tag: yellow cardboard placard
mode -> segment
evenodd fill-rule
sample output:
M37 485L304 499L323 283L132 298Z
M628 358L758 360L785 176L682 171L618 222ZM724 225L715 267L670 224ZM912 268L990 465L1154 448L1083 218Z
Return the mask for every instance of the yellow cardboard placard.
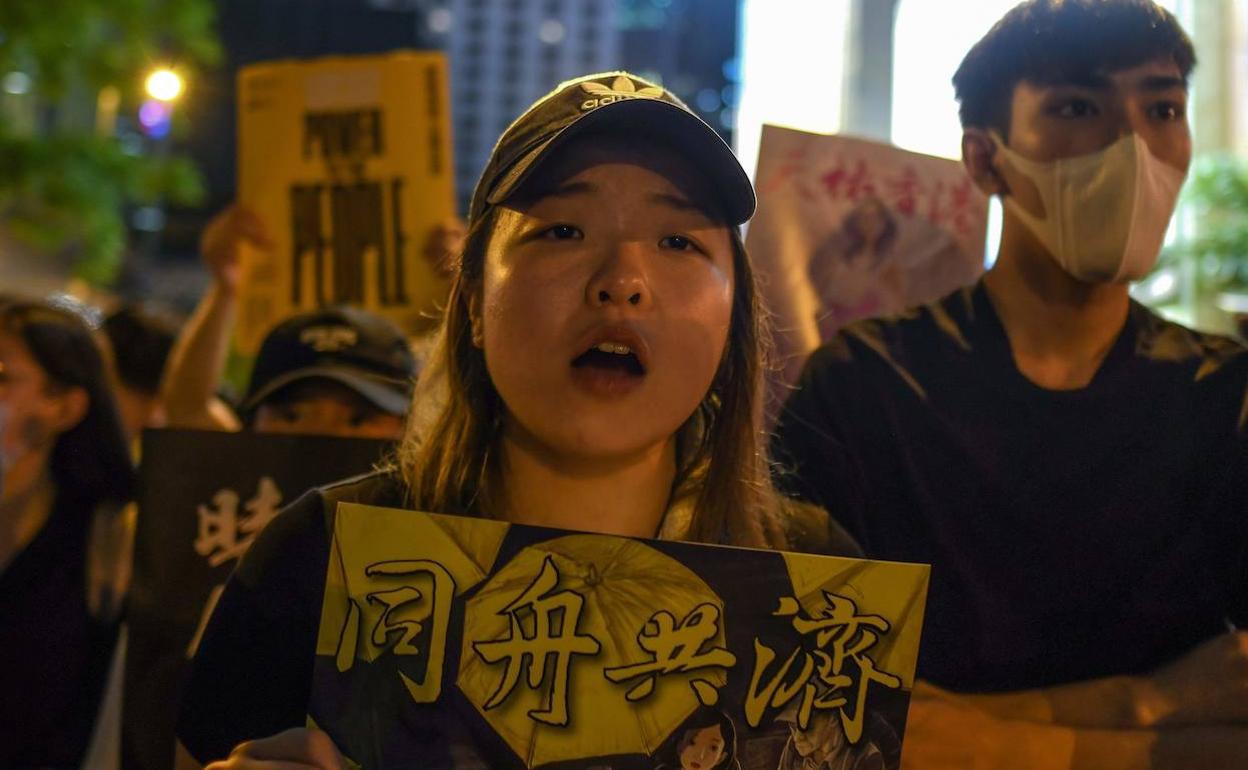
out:
M667 768L709 717L755 767L777 767L777 757L805 756L818 746L843 765L895 767L896 753L914 677L930 568L919 565L565 532L500 522L341 503L335 517L309 719L327 731L344 753L366 767L409 766L409 758L461 757L465 767L497 766L501 753L529 768L612 766L614 758L643 756Z
M263 63L241 68L238 81L238 200L261 216L274 242L271 249L246 248L235 346L241 356L254 356L267 330L289 315L337 304L353 304L382 314L413 335L431 328L447 284L422 254L433 226L454 216L453 170L447 66L442 52L402 52L380 55Z

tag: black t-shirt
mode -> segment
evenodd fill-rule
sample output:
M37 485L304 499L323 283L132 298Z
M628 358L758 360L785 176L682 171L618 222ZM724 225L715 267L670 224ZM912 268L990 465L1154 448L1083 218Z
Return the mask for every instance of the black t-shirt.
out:
M354 502L387 507L403 507L405 489L396 474L379 472L307 492L285 509L261 532L228 581L202 637L183 698L177 731L179 739L196 758L205 763L226 757L239 743L305 725L310 694L318 627L328 564L333 517L338 502Z
M59 495L46 524L0 574L0 660L5 668L0 675L0 768L78 768L83 758L92 734L118 631L117 622L94 619L87 605L87 552L94 505Z
M1075 391L1047 391L1028 380L1015 366L1007 338L981 283L899 317L853 324L812 356L778 423L773 453L783 467L779 486L826 508L844 524L873 558L931 563L933 571L917 673L938 685L964 691L1013 690L1151 669L1235 624L1248 623L1244 548L1248 537L1248 464L1245 435L1248 353L1228 339L1192 332L1132 303L1127 323L1090 385Z
M228 756L239 743L305 725L335 510L339 502L354 502L387 507L404 507L407 490L396 472L382 471L308 492L285 509L259 535L228 582L199 645L183 700L177 728L178 738L196 758L205 763ZM794 550L858 557L863 553L856 543L818 507L806 505L786 509L785 528Z

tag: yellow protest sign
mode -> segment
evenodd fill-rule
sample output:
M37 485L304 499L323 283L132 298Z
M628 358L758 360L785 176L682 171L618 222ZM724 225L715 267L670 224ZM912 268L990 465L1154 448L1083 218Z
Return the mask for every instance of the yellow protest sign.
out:
M446 281L422 254L433 226L454 216L454 201L449 98L445 56L439 52L400 52L383 55L272 62L243 67L238 78L239 201L260 215L274 240L271 250L248 249L244 252L242 289L235 348L244 356L254 355L266 331L291 314L337 304L353 304L382 314L413 334L432 327L435 312L446 291Z
M361 767L494 767L553 768L644 767L765 768L810 766L821 757L832 767L874 767L896 770L915 668L929 575L928 566L576 533L500 522L341 503L335 515L308 717Z

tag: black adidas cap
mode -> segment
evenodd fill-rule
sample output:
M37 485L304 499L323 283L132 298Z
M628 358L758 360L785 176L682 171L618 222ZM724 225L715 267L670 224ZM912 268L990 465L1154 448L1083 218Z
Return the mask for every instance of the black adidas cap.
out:
M711 189L718 192L726 215L734 226L746 222L755 210L755 196L746 172L718 134L669 91L626 72L610 72L591 75L565 82L533 105L509 126L498 141L474 191L469 212L470 221L475 221L492 205L505 201L554 149L589 130L618 130L626 135L655 138L674 147L708 177Z
M385 412L400 415L407 413L417 367L415 358L401 330L387 319L358 308L337 307L293 316L274 327L263 340L254 365L247 393L239 410L248 415L266 399L292 383L311 379L327 379L346 386Z

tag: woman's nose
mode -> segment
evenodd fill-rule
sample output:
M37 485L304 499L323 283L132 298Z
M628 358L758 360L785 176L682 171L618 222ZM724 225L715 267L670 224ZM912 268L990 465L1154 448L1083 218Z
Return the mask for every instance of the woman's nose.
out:
M622 244L604 259L603 263L593 277L588 288L587 297L591 305L598 306L614 305L640 307L648 304L651 297L641 250L637 244Z

